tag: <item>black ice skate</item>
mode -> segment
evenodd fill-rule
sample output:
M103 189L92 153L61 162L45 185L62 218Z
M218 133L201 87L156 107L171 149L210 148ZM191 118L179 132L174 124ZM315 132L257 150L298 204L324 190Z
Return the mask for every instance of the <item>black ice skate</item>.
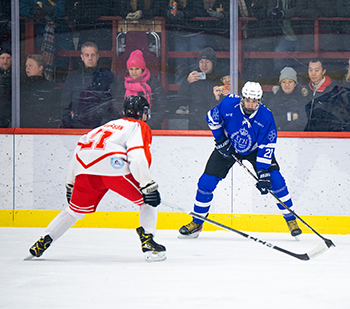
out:
M193 221L192 220L189 224L182 226L179 230L180 236L179 234L178 238L197 238L202 230L203 226L203 223L199 224L198 224Z
M30 254L34 257L40 257L44 252L51 244L53 240L52 239L49 235L47 235L43 238L40 238L29 250Z
M290 220L286 221L290 232L293 237L297 237L295 238L298 239L298 236L302 234L302 230L299 227L295 219L294 220Z
M166 259L166 252L165 254L166 249L164 246L159 244L154 241L153 236L152 234L146 234L144 228L140 227L136 229L138 235L139 235L141 242L141 246L143 254L144 253L146 261L151 262L158 261L162 261Z

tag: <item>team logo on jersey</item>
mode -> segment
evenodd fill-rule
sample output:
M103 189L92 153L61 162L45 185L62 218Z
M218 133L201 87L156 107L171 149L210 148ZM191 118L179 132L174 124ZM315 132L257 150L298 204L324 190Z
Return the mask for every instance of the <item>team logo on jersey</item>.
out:
M217 107L215 107L212 112L212 116L213 120L218 121L219 119L219 111Z
M123 168L124 164L125 166L125 161L122 159L118 157L111 157L110 162L111 166L115 169L119 169Z
M237 132L233 133L230 137L230 138L235 149L240 153L244 153L248 151L249 151L252 146L252 139L247 129L242 128Z
M275 141L275 140L277 136L277 134L276 130L271 130L268 135L268 140L271 142Z
M245 136L249 134L248 130L244 129L246 128L241 128L239 131L239 133L243 136Z

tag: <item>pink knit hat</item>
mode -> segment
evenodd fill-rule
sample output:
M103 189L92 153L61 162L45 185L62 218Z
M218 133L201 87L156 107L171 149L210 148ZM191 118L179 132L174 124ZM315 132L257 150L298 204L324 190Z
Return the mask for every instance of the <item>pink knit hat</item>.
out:
M142 51L138 50L136 50L131 53L127 62L127 69L129 69L131 67L137 67L142 69L146 69L146 66Z

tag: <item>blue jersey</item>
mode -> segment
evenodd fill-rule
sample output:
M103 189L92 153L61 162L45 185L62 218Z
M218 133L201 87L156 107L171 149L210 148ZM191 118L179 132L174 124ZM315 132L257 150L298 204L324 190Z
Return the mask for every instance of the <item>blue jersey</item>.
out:
M277 139L277 132L275 122L271 111L262 104L254 113L249 116L244 114L240 102L242 97L231 94L221 101L219 105L209 111L207 115L207 122L216 140L219 140L226 135L230 141L236 152L243 155L248 155L257 149L257 170L267 169L270 167L274 152Z

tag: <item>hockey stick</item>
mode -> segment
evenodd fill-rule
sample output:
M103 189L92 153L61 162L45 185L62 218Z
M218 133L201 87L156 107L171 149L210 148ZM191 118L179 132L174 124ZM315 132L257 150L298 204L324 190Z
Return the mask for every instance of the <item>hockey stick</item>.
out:
M326 244L328 248L335 245L332 241L332 240L326 238L321 235L308 224L298 215L292 210L282 201L270 190L267 191L286 209L297 218L312 231L323 240ZM256 176L233 154L232 155L232 156L238 164L242 167L257 181L259 181L258 180L257 176Z
M248 234L230 227L215 221L199 215L193 212L187 213L183 208L177 207L172 206L166 202L162 201L162 204L174 210L177 210L188 214L201 220L205 221L222 228L236 233L248 239L250 239L256 242L266 246L270 248L286 254L300 260L306 261L316 257L322 254L327 251L329 247L323 243L314 249L306 253L302 254L298 254L282 248L272 244L268 242L252 236Z

